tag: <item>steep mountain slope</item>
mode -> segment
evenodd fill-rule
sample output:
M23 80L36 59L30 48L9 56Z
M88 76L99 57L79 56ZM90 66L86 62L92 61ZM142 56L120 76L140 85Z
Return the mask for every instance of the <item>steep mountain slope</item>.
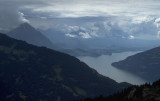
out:
M108 95L112 93L122 89L125 87L129 86L129 84L125 83L120 84L110 79L99 74L95 71L79 60L71 56L43 47L39 47L28 44L26 42L13 39L6 36L7 35L0 34L0 93L1 91L0 98L1 101L70 101L73 99L78 99L82 97L86 97L88 96L92 97L97 96L101 94L104 95Z
M123 70L128 71L137 75L147 80L152 82L159 79L160 77L160 47L159 47L152 49L135 55L129 57L124 60L123 60L119 62L113 63L112 65L118 68Z
M139 86L133 86L123 90L123 91L108 97L105 97L101 96L93 99L89 98L88 98L83 101L160 101L160 80L155 82L151 85L150 84L146 84Z
M32 27L32 26L27 23L24 23L22 24L18 27L12 30L8 33L6 34L9 36L16 39L23 40L31 44L39 46L45 46L49 48L56 48L50 40L38 31Z

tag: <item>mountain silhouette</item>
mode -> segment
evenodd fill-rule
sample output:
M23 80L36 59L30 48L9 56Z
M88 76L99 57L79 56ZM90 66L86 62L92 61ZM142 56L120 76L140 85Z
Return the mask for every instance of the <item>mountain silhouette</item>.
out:
M70 101L74 99L84 98L88 96L93 97L101 95L109 95L113 93L126 87L131 85L127 83L118 83L111 79L103 76L98 73L76 58L66 54L46 48L47 47L40 47L29 44L23 41L17 40L9 37L3 34L0 34L0 90L1 94L0 95L0 100L3 101Z
M139 86L132 86L126 89L122 90L122 91L107 97L100 96L93 99L91 98L87 98L83 100L76 100L79 101L160 101L160 80L159 80L155 82L151 85L146 83L146 84Z
M20 25L16 28L7 33L7 35L13 38L25 41L31 44L39 46L45 46L49 48L56 48L55 44L54 46L53 44L49 39L40 32L35 29L30 25L28 23L24 23Z

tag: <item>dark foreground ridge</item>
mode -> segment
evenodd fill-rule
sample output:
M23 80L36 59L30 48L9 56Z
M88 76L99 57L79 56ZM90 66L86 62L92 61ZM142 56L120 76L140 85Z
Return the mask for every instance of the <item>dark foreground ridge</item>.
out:
M99 96L99 97L93 99L89 98L87 98L84 100L77 100L80 101L160 101L160 80L155 82L151 85L150 84L146 84L139 86L132 86L118 93L108 97Z
M120 84L108 78L101 75L76 58L63 53L58 52L44 47L39 47L32 45L26 43L26 42L13 39L3 34L0 34L0 101L70 101L73 99L78 99L86 97L93 97L101 95L105 95L106 96L124 88L129 86L129 84L125 83Z

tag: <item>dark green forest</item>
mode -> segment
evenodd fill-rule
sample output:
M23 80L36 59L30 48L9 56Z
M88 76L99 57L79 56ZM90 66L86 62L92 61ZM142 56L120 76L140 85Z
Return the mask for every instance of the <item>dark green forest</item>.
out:
M43 47L38 47L27 43L23 41L13 39L3 34L0 34L0 93L0 101L70 101L74 99L79 99L87 97L93 97L101 95L105 95L106 96L112 94L125 88L131 85L130 84L124 83L118 83L110 79L99 74L94 70L89 67L84 63L72 56L62 53Z
M147 83L143 85L139 86L132 86L125 89L117 93L107 97L101 96L94 98L87 98L83 100L82 99L77 101L160 101L160 80L157 81L152 84L152 85Z

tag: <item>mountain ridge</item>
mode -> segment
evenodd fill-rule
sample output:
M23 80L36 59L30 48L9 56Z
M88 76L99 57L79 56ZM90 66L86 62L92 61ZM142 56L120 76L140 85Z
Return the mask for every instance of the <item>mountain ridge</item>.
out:
M160 73L159 75L160 69L159 70L160 62L160 47L158 47L151 49L134 55L132 56L130 56L124 60L117 62L113 63L112 65L116 67L117 68L127 71L139 76L140 77L150 82L152 82L158 80L160 77Z
M9 37L3 34L0 34L0 57L1 55L0 62L0 88L1 92L0 99L4 101L22 101L20 100L27 101L55 101L70 101L74 99L77 99L89 96L92 97L100 95L100 94L105 95L109 95L113 93L131 85L127 83L118 83L111 79L103 76L98 73L93 69L89 67L84 63L72 56L56 51L43 47L38 47L27 43L23 41L17 40Z
M23 23L16 28L7 33L7 35L11 37L16 39L23 40L31 44L39 46L45 46L49 48L56 48L56 47L47 37L42 34L40 33L42 32L37 31L37 30L27 23Z
M140 86L132 86L123 90L122 91L107 97L100 96L95 98L87 98L83 100L76 100L79 101L160 101L160 80L157 81L152 84L147 84L147 83Z

